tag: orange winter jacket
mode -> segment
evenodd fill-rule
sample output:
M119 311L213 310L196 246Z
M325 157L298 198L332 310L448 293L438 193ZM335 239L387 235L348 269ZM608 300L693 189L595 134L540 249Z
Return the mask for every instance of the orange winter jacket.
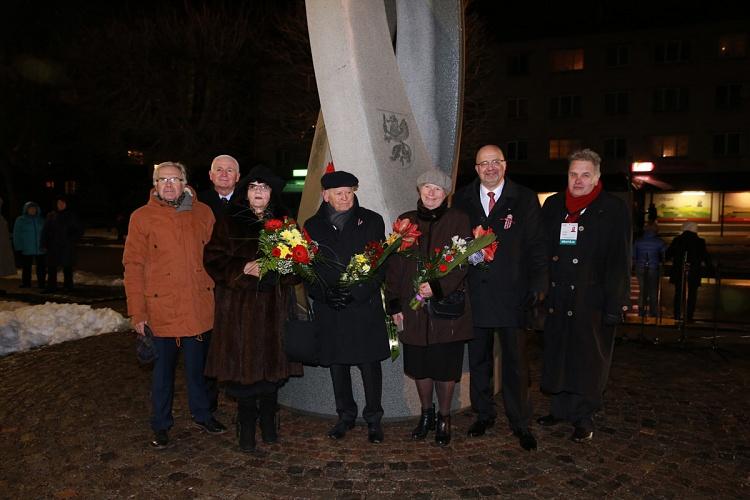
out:
M129 315L133 324L146 321L157 337L185 337L198 335L212 329L214 316L214 282L204 269L203 262L204 247L210 239L215 220L211 210L208 206L198 201L192 188L186 187L187 197L179 208L175 208L158 199L153 188L148 203L135 211L131 216L123 255L124 281Z

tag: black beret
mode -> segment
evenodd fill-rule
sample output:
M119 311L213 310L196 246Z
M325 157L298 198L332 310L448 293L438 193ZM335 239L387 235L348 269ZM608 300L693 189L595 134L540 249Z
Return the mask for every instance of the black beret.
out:
M357 177L350 173L345 171L334 171L336 172L327 173L321 177L321 185L324 190L342 187L354 187L358 186L358 181Z

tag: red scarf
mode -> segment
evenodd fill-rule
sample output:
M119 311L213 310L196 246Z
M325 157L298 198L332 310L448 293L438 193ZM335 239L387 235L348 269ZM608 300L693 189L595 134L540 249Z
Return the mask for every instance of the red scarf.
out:
M569 190L566 190L566 203L565 203L568 214L566 217L565 222L577 222L582 211L592 202L598 197L602 190L602 183L600 179L599 181L590 193L586 195L578 197L574 197Z

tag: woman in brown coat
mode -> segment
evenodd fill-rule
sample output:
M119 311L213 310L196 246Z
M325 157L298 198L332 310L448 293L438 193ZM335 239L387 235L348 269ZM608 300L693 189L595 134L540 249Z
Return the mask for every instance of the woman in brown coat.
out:
M265 166L255 166L236 188L241 195L233 198L234 205L216 225L211 239L205 250L205 267L216 283L215 295L216 307L213 335L206 366L206 376L217 378L231 398L236 399L238 404L237 430L242 451L252 451L255 447L255 421L259 418L263 442L270 444L277 442L277 390L290 376L303 374L301 365L289 362L282 346L282 335L292 285L274 273L266 273L261 280L258 276L258 236L266 220L288 215L277 201L284 182Z
M451 441L451 422L450 413L455 383L460 380L464 348L464 343L472 338L472 325L469 301L465 300L464 314L456 319L442 319L429 316L426 306L414 311L408 304L415 295L414 282L418 272L417 260L396 253L388 265L386 287L386 297L388 310L397 325L403 328L400 337L403 347L405 373L414 379L421 402L422 412L418 425L412 432L412 439L424 439L430 430L437 428L435 438L438 445L445 446ZM436 169L422 174L416 181L420 197L416 211L410 211L400 216L418 224L420 233L418 252L421 258L431 256L435 249L451 244L452 236L468 238L471 234L468 216L459 210L447 207L447 197L452 189L452 181L448 176ZM457 267L445 277L419 284L419 294L427 300L437 300L465 287L466 268ZM433 401L433 390L437 395L439 411L436 417Z

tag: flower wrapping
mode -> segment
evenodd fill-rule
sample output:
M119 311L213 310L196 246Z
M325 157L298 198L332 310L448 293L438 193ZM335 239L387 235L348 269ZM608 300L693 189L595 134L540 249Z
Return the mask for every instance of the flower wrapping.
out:
M351 285L368 280L372 277L387 259L391 255L395 252L406 252L417 242L420 235L417 224L413 223L408 219L397 219L393 225L393 231L383 242L371 242L366 245L364 251L353 255L350 260L345 270L340 277L339 282L343 285Z
M306 231L299 229L295 220L286 216L282 219L269 219L264 222L264 226L259 235L259 252L261 256L258 258L260 278L269 271L275 271L282 275L295 274L310 282L316 277L312 265L318 253L318 244L310 238Z
M432 256L419 261L419 270L414 281L415 296L410 302L410 306L414 311L422 308L426 299L418 293L420 284L446 276L455 268L468 262L473 265L477 265L483 262L492 262L497 246L496 236L491 228L485 229L478 225L472 232L473 238L467 240L456 235L452 237L449 245L445 245L441 248L436 248Z

